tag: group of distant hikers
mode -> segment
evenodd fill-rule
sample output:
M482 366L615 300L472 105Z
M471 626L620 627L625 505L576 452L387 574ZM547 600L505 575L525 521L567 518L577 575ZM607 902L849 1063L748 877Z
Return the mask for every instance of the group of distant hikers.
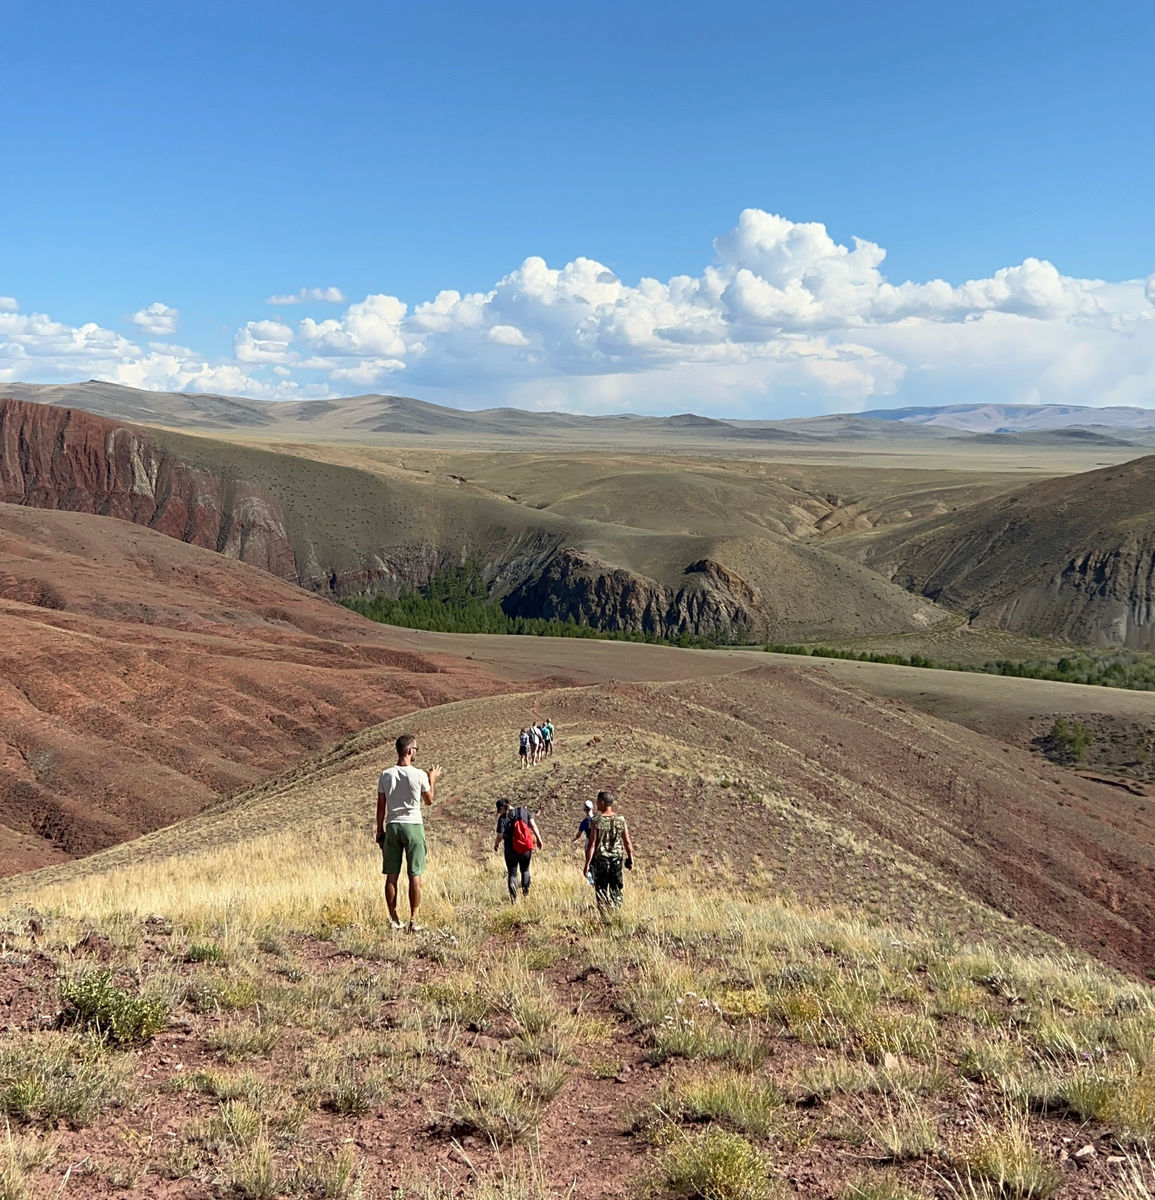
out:
M544 722L535 722L528 727L522 727L519 736L519 753L521 768L537 764L553 753L554 727L547 717Z
M386 902L392 927L417 932L424 928L417 922L421 899L421 880L426 858L426 842L421 806L434 804L436 783L442 772L438 764L427 771L413 765L418 752L417 738L405 733L396 739L397 764L383 771L379 777L376 812L376 842L381 849ZM597 906L603 916L622 906L624 870L633 869L634 849L626 818L615 812L615 797L611 791L601 790L594 801L584 801L584 814L570 844L586 840L582 873L594 889ZM528 896L531 884L531 861L534 851L543 847L541 832L531 810L504 797L496 800L497 818L493 851L504 850L509 900ZM398 888L403 865L408 878L409 921L403 924L398 911ZM543 754L551 751L553 729L548 720L537 729L550 728Z

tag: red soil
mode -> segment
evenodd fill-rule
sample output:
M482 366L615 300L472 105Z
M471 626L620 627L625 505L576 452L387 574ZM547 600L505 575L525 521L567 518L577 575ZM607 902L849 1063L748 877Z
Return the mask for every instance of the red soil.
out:
M394 650L388 629L253 568L120 520L0 504L0 876L83 855L182 818L357 729L416 708L506 689L491 673L459 658Z

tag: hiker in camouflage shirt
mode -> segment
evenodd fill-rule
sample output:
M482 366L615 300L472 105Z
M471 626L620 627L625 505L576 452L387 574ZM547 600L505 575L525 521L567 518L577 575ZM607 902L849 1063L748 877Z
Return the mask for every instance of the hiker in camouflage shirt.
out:
M626 819L614 812L615 797L608 791L600 791L597 796L597 813L592 818L587 840L584 870L588 875L592 870L592 879L599 909L605 914L610 908L618 908L622 905L623 867L628 870L633 867L633 847Z

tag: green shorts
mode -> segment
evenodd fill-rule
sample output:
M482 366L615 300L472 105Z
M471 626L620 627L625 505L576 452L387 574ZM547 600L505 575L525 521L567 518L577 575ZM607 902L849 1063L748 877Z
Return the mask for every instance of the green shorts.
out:
M420 876L423 871L426 855L426 842L423 824L392 822L385 826L385 838L382 848L383 862L382 873L386 875L400 875L404 853L408 876Z

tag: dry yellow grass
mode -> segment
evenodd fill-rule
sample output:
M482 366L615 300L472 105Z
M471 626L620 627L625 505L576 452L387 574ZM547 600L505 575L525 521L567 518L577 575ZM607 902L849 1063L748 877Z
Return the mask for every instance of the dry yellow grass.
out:
M187 943L220 946L222 955L185 966L217 986L217 1005L191 1010L226 1068L236 1053L263 1062L287 1039L280 1066L203 1072L182 1082L184 1092L213 1107L161 1163L135 1160L107 1166L107 1178L146 1183L159 1172L198 1174L208 1153L242 1193L275 1195L324 1170L339 1195L378 1195L369 1164L355 1153L324 1161L303 1152L308 1121L350 1122L370 1117L415 1079L445 1095L442 1120L496 1146L465 1196L563 1196L572 1180L549 1175L550 1108L572 1087L614 1087L626 1053L658 1063L637 1131L642 1147L660 1131L637 1176L658 1197L692 1180L734 1197L752 1195L746 1183L773 1164L816 1162L839 1146L899 1170L935 1162L955 1188L1042 1197L1058 1170L1050 1148L1016 1108L1016 1074L1050 1060L1048 1014L1070 1013L1104 1063L1134 1062L1155 1047L1155 1006L1146 991L1103 968L1061 957L1011 954L996 944L962 948L838 911L788 903L763 885L687 888L675 872L634 873L622 915L603 924L572 858L545 856L529 903L502 905L500 872L465 832L443 829L431 858L423 914L431 930L414 938L388 930L372 842L339 827L259 833L155 863L146 859L72 879L42 879L29 886L5 921L13 928L28 903L42 912L45 946L69 944L81 929L107 929L129 964L143 928L163 915L176 952ZM942 1111L980 1056L991 1065L983 1087L1008 1119L967 1140L946 1136ZM349 963L328 982L304 976L288 994L276 977L288 946L334 943ZM1021 1011L1018 1057L1001 1053L1007 1036L961 1002L964 980L1004 992ZM571 1014L563 980L579 965L604 973L615 1001L601 1012ZM937 993L953 986L966 1035L922 1036ZM173 986L171 965L137 963L141 986ZM51 1169L25 1138L20 1180ZM811 1060L815 1041L826 1065L820 1086L812 1066L799 1074L782 1056ZM379 1016L391 997L406 997L399 1024L381 1027ZM440 1196L443 1179L414 1180L415 1195ZM245 984L234 1001L250 1015L233 1016L221 987ZM625 1042L615 1010L634 1022L638 1046ZM1139 1148L1147 1135L1132 1124L1118 1127ZM704 1116L718 1129L707 1139L693 1130ZM821 1036L806 1033L806 1000ZM486 1033L480 1046L464 1040L471 1027ZM515 1179L530 1190L503 1191Z
M410 1088L421 1114L390 1149L432 1165L466 1136L476 1179L462 1195L498 1195L507 1180L524 1181L540 1199L567 1194L583 1112L608 1110L631 1156L628 1183L670 1189L692 1180L744 1180L746 1168L772 1163L775 1173L861 1169L864 1156L911 1188L932 1167L951 1180L1047 1181L1066 1120L1057 1110L1018 1119L1040 1097L1068 1096L1133 1155L1149 1138L1149 1084L1155 1064L1155 1006L1146 988L986 911L986 944L965 945L955 928L891 924L883 914L789 898L774 869L687 871L681 845L665 856L653 836L627 880L625 909L603 923L567 838L572 810L605 775L643 770L651 786L692 787L742 809L744 820L789 823L906 899L926 882L913 862L895 862L880 876L877 838L808 811L752 752L737 771L731 731L740 681L727 680L715 735L694 746L669 731L707 718L706 689L652 734L638 715L671 702L671 691L606 687L595 700L571 688L548 692L567 750L544 768L519 772L512 747L494 747L495 732L537 705L538 693L502 698L419 715L422 747L454 746L429 824L431 849L421 917L428 931L412 936L389 928L371 819L372 786L396 729L373 729L216 810L90 860L7 883L0 910L5 952L45 964L37 1011L52 1011L60 979L85 976L83 935L94 935L116 988L166 998L175 1027L157 1036L196 1063L178 1087L153 1046L66 1043L57 1030L20 1033L18 1052L0 1058L0 1100L24 1126L48 1120L43 1061L60 1080L76 1079L78 1066L117 1077L90 1105L69 1105L80 1129L68 1132L70 1162L117 1119L162 1122L174 1102L192 1109L164 1162L112 1162L102 1179L139 1179L140 1188L182 1172L206 1187L213 1176L248 1194L282 1192L317 1170L371 1198L396 1181L366 1155L323 1162L306 1148L393 1136L388 1114ZM491 835L493 792L557 799L529 902L509 905ZM1007 1116L1017 1137L956 1138L972 1102ZM978 912L939 882L933 896L950 913ZM433 1171L412 1181L412 1194L450 1195ZM663 1148L649 1140L670 1121L677 1129ZM40 913L35 948L25 923L31 907ZM709 1140L693 1130L706 1117L721 1131ZM655 811L668 824L678 814L664 799ZM613 728L613 762L597 732ZM779 762L796 765L799 753L783 744Z

